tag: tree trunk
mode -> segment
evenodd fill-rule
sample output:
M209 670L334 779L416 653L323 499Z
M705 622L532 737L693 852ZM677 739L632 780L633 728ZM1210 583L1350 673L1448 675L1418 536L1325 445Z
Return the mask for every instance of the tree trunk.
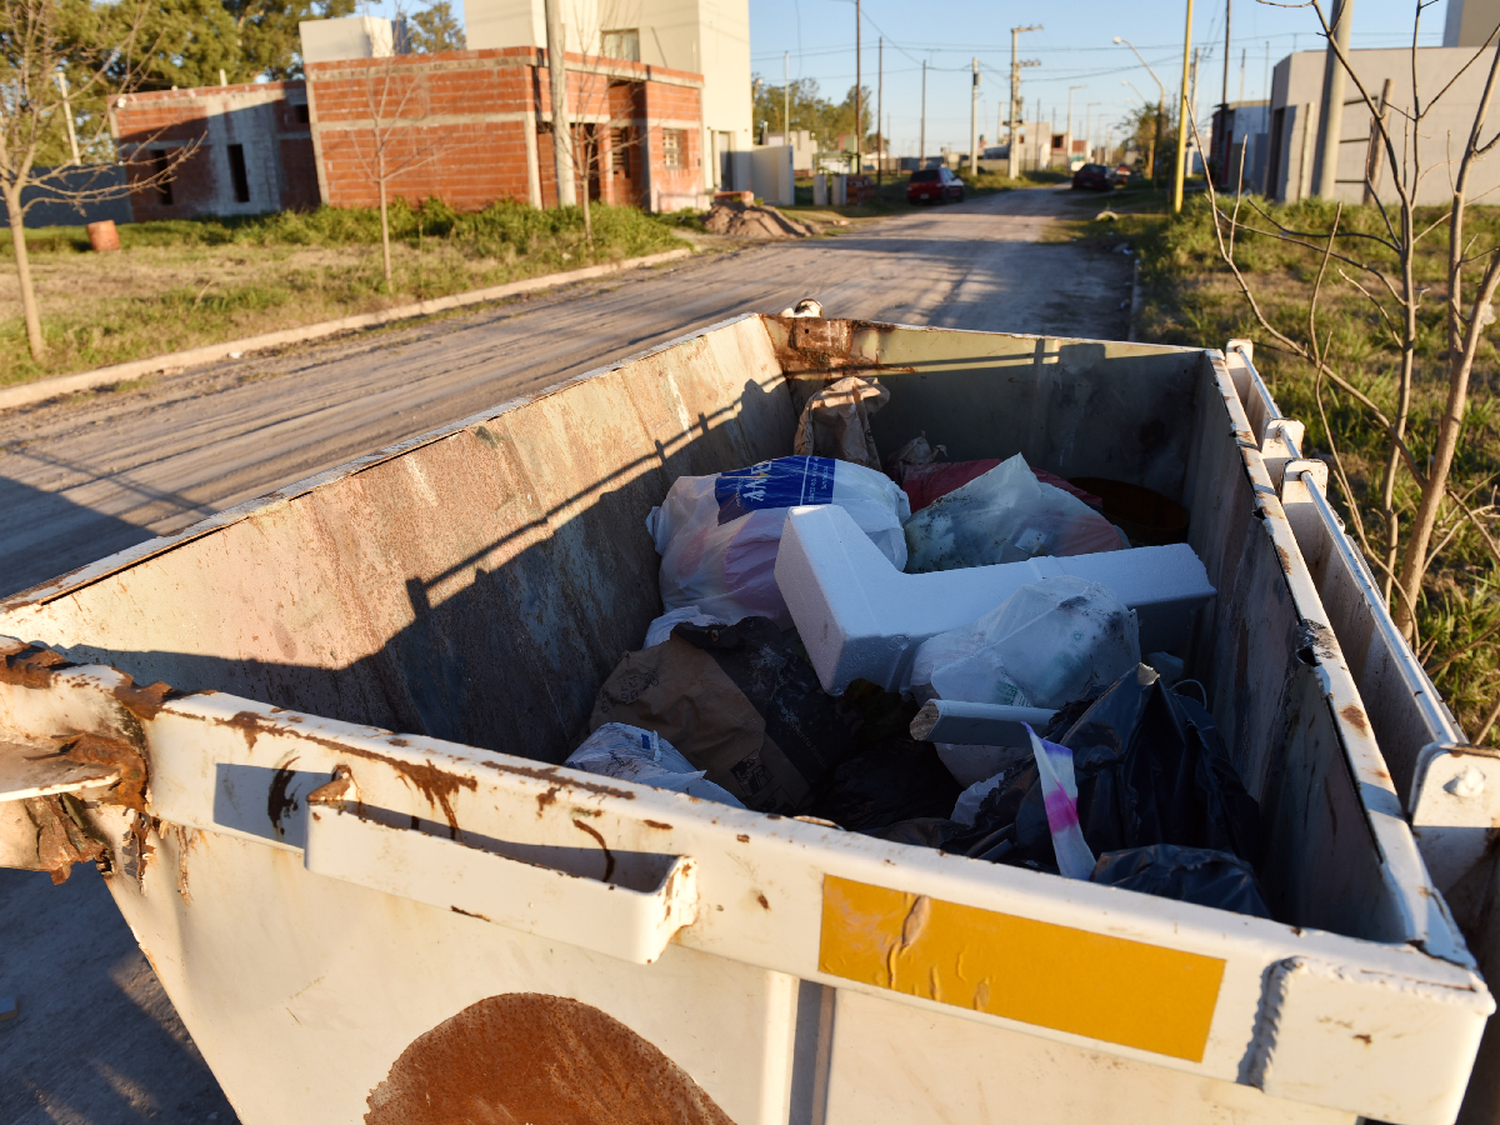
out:
M384 150L379 153L379 193L382 247L384 277L388 293L392 291L393 285L389 233L387 199L387 182Z
M40 361L45 351L45 347L25 239L24 222L19 191L13 192L7 190L4 194L9 215L24 317L30 353L34 360Z

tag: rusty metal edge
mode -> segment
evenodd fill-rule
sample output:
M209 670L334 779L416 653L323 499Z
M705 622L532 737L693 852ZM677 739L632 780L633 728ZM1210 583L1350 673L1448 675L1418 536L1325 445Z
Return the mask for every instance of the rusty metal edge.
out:
M646 256L535 277L501 285L403 305L372 313L355 315L296 328L234 340L0 389L0 412L151 374L171 373L241 353L262 351L432 314L630 270L663 264L693 255L692 248L682 248Z

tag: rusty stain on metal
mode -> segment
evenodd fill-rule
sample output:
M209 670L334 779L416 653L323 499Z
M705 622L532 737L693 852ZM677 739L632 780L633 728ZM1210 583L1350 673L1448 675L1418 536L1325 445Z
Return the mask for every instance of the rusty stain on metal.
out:
M768 900L764 893L757 893L756 898L760 906L769 912L770 908Z
M534 993L493 996L472 1005L415 1039L367 1097L366 1125L450 1125L461 1122L606 1125L733 1125L731 1120L680 1066L626 1025L598 1009L570 998Z
M146 792L148 773L144 757L140 751L124 740L103 737L89 732L69 737L59 751L59 756L73 761L111 765L120 769L120 780L103 794L103 799L140 813L146 812Z
M356 790L352 773L347 766L341 764L335 767L333 779L309 793L307 799L309 805L337 805L347 800Z
M132 817L129 826L129 835L122 850L125 873L136 879L139 888L144 894L146 873L156 849L149 841L148 836L151 830L159 827L160 822L141 813L135 813Z
M593 827L575 817L571 823L594 838L604 852L605 860L605 870L601 881L610 882L616 865L615 857L601 833Z
M556 802L559 786L553 786L543 793L537 796L538 811L537 814L539 819L543 815L548 807Z
M1289 552L1282 546L1277 544L1275 548L1282 571L1286 574L1292 574L1292 561Z
M748 834L737 834L736 838L738 842L749 844L750 838Z
M636 793L573 777L562 778L558 774L559 767L526 767L503 762L485 760L477 763L495 771L554 783L557 789L565 787L605 796L634 799Z
M285 833L282 821L288 814L297 811L298 803L296 796L288 794L288 788L295 775L295 771L291 767L298 759L294 757L275 772L268 792L267 803L267 815L278 837L284 839Z
M391 745L399 747L406 748L410 746L409 740L398 737L392 737L387 740Z
M461 908L455 905L451 905L450 910L455 913L488 922L492 921L486 915Z
M71 666L64 656L44 647L32 644L16 652L5 655L0 661L0 683L32 688L48 688L55 671Z
M1339 715L1362 734L1369 734L1369 729L1368 721L1363 711L1358 704L1352 702L1339 709Z
M166 699L174 690L164 682L158 681L143 687L137 686L129 675L121 673L123 682L112 688L111 692L124 708L138 719L147 721L155 717L164 705Z
M76 803L68 794L27 799L22 804L37 832L36 845L38 869L49 872L53 883L59 885L67 881L73 864L83 862L107 862L108 849L105 843L94 836L92 831L75 809Z
M672 830L672 825L650 819L646 819L642 822L648 827L661 830Z

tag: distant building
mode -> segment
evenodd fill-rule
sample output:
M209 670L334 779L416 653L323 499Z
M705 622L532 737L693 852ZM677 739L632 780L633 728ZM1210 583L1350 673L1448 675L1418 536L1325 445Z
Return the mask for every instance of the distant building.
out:
M1231 103L1227 108L1215 108L1210 132L1209 151L1217 174L1216 183L1222 187L1232 189L1242 181L1246 192L1259 192L1265 181L1269 149L1271 102L1264 100Z
M1391 83L1391 128L1397 137L1396 152L1403 153L1418 145L1426 172L1416 194L1418 204L1444 203L1451 195L1449 175L1442 165L1458 156L1469 133L1489 70L1489 56L1472 66L1475 50L1471 46L1417 48L1415 62L1410 48L1351 50L1349 60L1363 87L1377 100L1387 80ZM1306 198L1312 190L1325 56L1325 51L1296 52L1280 61L1274 69L1264 179L1255 189L1281 201ZM1344 108L1334 197L1350 202L1362 201L1367 166L1373 170L1375 185L1387 203L1394 199L1386 154L1372 143L1372 113L1362 104L1349 104ZM1420 136L1405 138L1399 111L1411 112L1413 71L1427 100L1453 82L1425 119ZM1470 177L1469 198L1476 199L1500 186L1500 160L1478 161ZM1346 86L1346 102L1360 97L1352 79Z
M196 146L168 183L130 196L135 220L237 215L315 208L320 201L305 82L287 81L127 94L115 100L109 109L112 133L122 154L133 156L132 175L139 180L165 164L184 146Z
M793 152L793 165L796 176L803 177L812 175L817 151L817 145L810 130L791 130L790 141ZM782 146L788 143L786 136L780 133L767 133L765 140L765 146Z
M693 125L698 131L697 147L704 155L701 186L705 189L743 190L751 185L736 182L736 168L748 170L747 162L734 160L734 153L748 153L753 144L748 0L627 0L609 5L600 0L557 0L562 4L568 51L605 56L702 76L701 115ZM466 0L464 11L468 46L477 49L547 46L544 0Z
M1443 43L1443 47L1462 47L1477 48L1483 46L1500 23L1500 0L1448 0Z

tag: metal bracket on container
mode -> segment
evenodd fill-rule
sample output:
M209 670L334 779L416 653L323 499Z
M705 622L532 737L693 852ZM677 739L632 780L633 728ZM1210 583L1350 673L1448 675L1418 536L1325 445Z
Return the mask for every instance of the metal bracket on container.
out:
M1321 465L1322 478L1319 484L1326 492L1327 468L1321 461L1303 461L1301 451L1305 436L1305 425L1298 420L1279 417L1267 418L1261 429L1260 442L1262 457L1274 485L1280 490L1288 464L1294 462L1306 466ZM1311 469L1314 474L1319 470Z
M1408 805L1413 831L1435 886L1447 896L1488 853L1491 836L1500 820L1500 750L1446 743L1430 743L1420 750Z

